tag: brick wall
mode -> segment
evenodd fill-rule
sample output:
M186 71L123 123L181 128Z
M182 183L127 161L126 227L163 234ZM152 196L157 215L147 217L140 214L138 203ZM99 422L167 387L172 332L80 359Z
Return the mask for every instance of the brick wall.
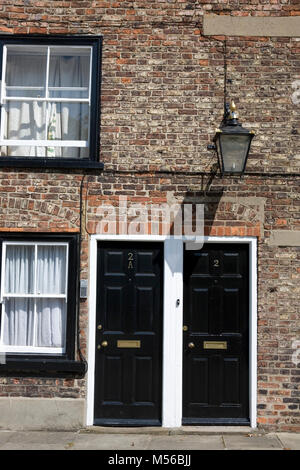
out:
M106 164L103 174L87 171L83 184L82 224L83 232L81 271L82 278L88 277L88 234L95 233L98 220L97 209L105 200L116 205L119 196L126 196L129 202L201 202L205 204L205 233L212 235L257 236L259 241L258 275L258 412L260 425L272 429L300 431L300 414L299 369L292 361L292 341L300 339L299 304L300 250L296 247L275 247L268 244L273 230L299 230L299 143L300 105L292 102L293 83L300 78L300 40L296 38L239 38L205 37L201 34L203 13L212 12L236 15L283 16L300 14L298 2L292 0L247 2L231 1L220 2L180 1L59 1L1 0L0 5L0 33L80 34L103 35L100 159ZM0 231L78 232L80 228L80 186L84 174L80 171L6 169L0 171ZM241 178L221 178L216 174L216 157L207 147L222 119L224 95L224 64L227 68L226 94L236 102L242 123L256 132L247 169L248 174ZM83 397L86 392L86 380L32 378L0 378L0 396ZM87 354L88 301L81 301L80 331L83 354Z

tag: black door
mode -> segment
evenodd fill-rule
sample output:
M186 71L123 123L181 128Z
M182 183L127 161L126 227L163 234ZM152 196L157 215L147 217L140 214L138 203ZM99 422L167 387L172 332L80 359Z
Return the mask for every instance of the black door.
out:
M162 367L163 269L163 243L105 242L98 246L96 336L95 386L94 405L94 423L108 425L160 425L161 421Z
M205 244L200 251L186 250L184 256L184 298L183 355L183 424L249 424L249 393L248 389L249 378L249 264L248 245L232 244L213 244Z

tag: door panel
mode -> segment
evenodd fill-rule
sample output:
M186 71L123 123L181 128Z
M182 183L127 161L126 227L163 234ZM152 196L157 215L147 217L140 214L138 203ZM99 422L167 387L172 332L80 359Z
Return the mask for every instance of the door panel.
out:
M229 423L244 424L249 422L248 400L249 366L249 274L248 245L214 244L205 244L200 251L185 251L184 258L184 323L186 327L183 336L183 424L209 423Z
M163 313L162 309L163 281L163 244L122 242L105 242L98 246L97 289L96 340L94 424L143 425L157 425L161 424L161 406L162 328Z

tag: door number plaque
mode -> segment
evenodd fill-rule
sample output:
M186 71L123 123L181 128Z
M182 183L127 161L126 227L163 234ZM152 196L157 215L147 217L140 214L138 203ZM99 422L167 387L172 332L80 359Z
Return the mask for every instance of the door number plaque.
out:
M133 264L134 258L134 254L132 253L128 253L128 269L132 269L134 268Z

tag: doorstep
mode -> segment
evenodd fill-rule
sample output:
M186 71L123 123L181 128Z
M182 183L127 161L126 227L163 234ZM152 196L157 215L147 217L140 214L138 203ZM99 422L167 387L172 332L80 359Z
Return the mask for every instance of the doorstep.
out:
M184 426L176 428L154 427L115 427L93 426L89 426L79 430L79 433L111 434L139 434L162 435L239 435L264 435L266 434L264 430L247 426Z

